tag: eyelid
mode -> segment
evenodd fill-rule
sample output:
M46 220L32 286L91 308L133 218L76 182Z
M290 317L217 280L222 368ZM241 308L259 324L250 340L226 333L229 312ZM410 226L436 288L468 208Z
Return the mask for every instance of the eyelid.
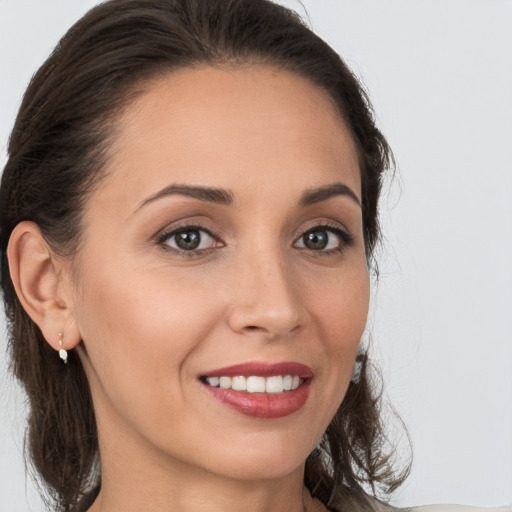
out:
M184 254L190 256L203 253L215 247L189 250L187 251L172 247L165 243L168 240L173 236L185 231L192 230L202 231L206 233L219 244L214 248L222 247L225 245L222 239L215 231L210 228L206 228L200 221L192 221L188 222L183 222L177 225L169 226L160 231L155 238L155 243L163 249L169 251L180 254Z
M176 225L171 225L161 230L154 236L155 244L159 246L164 250L191 257L195 255L199 255L217 248L224 247L225 243L220 235L210 227L205 227L204 222L196 220L182 221ZM344 226L342 227L339 222L322 220L312 224L307 228L302 230L299 236L296 237L292 245L297 248L296 244L300 241L303 236L309 232L316 230L324 230L333 233L339 240L339 245L335 248L319 250L310 249L306 247L298 247L300 249L315 253L319 255L327 255L333 253L340 253L354 243L354 236ZM166 241L173 236L188 230L192 230L203 231L218 243L215 246L201 249L183 250L169 246Z
M328 254L334 252L341 252L354 243L354 237L346 228L342 227L339 224L323 221L313 225L302 231L300 235L295 239L294 246L301 240L304 235L312 231L321 230L332 232L340 239L340 246L334 249L318 250L309 249L306 247L298 247L301 249L307 250L319 254Z

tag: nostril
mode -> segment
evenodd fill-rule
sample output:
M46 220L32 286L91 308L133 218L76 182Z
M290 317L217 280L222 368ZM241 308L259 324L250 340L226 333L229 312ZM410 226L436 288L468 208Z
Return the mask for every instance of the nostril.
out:
M236 304L233 308L229 310L227 319L229 326L233 331L246 336L251 337L255 336L259 338L261 336L268 340L273 340L295 334L305 322L303 315L304 311L301 305L294 303L277 305L271 302L259 301L254 300L245 304Z
M278 338L279 338L279 334L271 332L267 329L263 327L255 325L247 325L249 326L245 326L244 330L245 334L250 335L262 334L266 338L269 340L274 340Z

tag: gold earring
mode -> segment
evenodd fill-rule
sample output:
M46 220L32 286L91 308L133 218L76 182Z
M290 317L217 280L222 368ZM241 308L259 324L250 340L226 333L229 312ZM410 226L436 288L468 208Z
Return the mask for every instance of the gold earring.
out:
M68 355L67 351L63 348L63 333L58 333L59 339L58 343L60 348L59 349L59 356L63 361L66 365L68 361Z

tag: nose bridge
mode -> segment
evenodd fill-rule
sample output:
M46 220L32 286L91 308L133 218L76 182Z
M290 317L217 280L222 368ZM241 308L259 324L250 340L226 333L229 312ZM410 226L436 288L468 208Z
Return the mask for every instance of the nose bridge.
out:
M269 337L273 338L285 336L293 331L303 323L304 312L297 284L294 280L293 268L284 258L281 248L276 244L271 248L267 246L255 248L250 254L243 258L239 266L240 278L236 302L233 306L230 320L233 330L240 331L263 332Z

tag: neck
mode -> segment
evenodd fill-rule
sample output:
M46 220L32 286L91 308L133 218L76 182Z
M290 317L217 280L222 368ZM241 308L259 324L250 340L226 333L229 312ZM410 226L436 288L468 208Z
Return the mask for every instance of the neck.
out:
M102 488L98 497L89 512L140 512L140 510L150 510L154 512L230 512L234 510L243 510L247 512L302 512L306 510L305 499L309 499L309 495L303 496L302 470L279 479L246 482L229 479L206 473L201 476L196 470L188 471L186 467L180 472L166 472L166 476L153 474L150 479L144 469L138 474L115 471L113 466L109 471L106 467L102 475Z
M309 494L303 497L303 484L304 464L284 476L268 479L239 479L220 475L175 459L168 455L164 455L143 439L130 439L130 435L125 432L105 439L99 435L102 473L101 490L96 500L88 512L139 512L146 509L155 512L231 512L235 510L244 510L244 512L302 512L306 509L305 500L309 499Z

